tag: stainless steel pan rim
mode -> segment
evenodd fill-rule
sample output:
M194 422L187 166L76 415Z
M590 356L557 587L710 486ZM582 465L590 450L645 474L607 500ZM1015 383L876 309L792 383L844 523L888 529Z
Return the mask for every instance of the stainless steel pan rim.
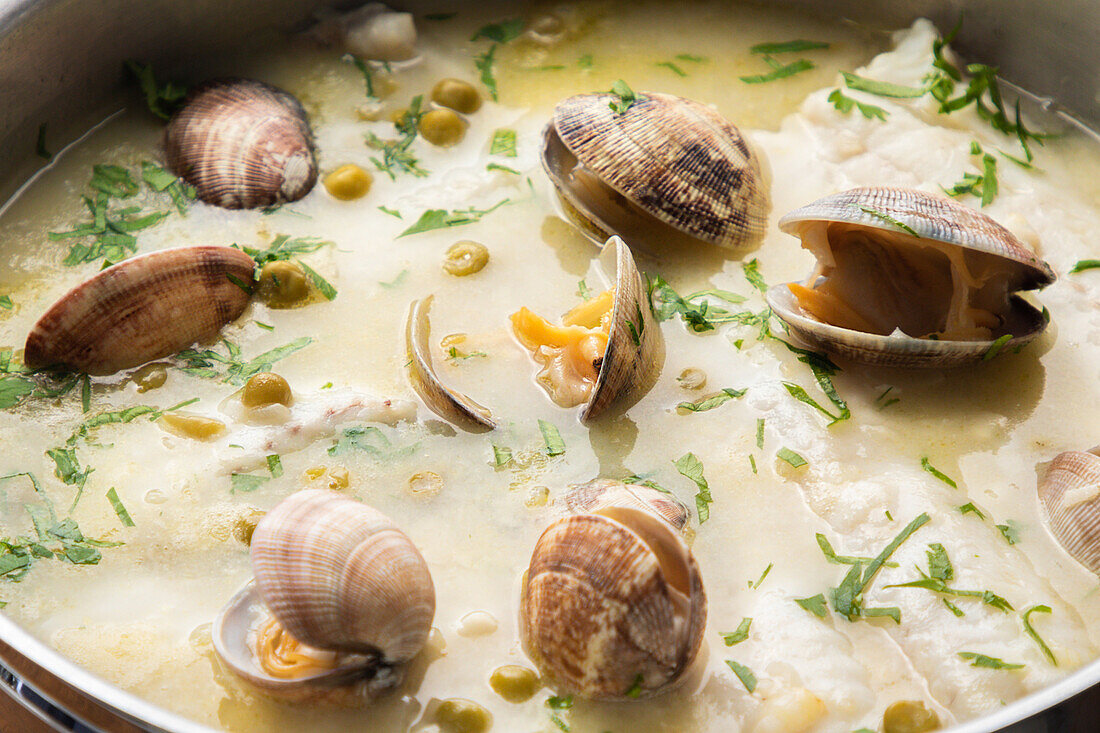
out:
M31 157L34 132L47 109L70 121L87 104L119 84L122 57L154 48L156 56L169 58L178 41L204 28L218 30L223 22L199 16L243 14L260 6L273 24L284 24L303 17L321 4L347 5L346 0L268 0L264 3L216 2L175 3L168 0L0 0L0 160L5 160L4 180L0 180L0 202L26 177L16 164ZM862 0L833 0L830 13L873 21L884 27L899 27L919 16L931 17L941 28L950 27L964 3L971 21L964 29L959 45L964 53L1001 65L1007 76L1035 93L1050 94L1072 106L1083 119L1100 124L1100 9L1093 0L1063 0L1054 3L1014 0L895 0L872 5ZM177 733L211 733L212 729L167 711L98 677L71 661L0 613L0 640L42 668L99 701L106 708L143 729ZM996 712L952 727L951 733L984 733L1004 729L1032 718L1100 683L1100 658L1054 684L1011 703ZM55 53L69 53L69 74L62 73L56 59L43 58L42 67L17 75L5 67L38 57L28 53L28 43L50 43L54 34ZM135 10L172 6L174 12L163 15L177 25L157 28L141 19L134 23ZM99 45L93 31L108 28L123 39L144 34L143 43ZM43 32L42 23L57 20L60 14L78 17L77 28L53 34ZM776 4L797 6L822 12L813 0L775 0ZM100 28L83 28L90 7L95 11ZM1049 730L1043 723L1026 724L1026 730ZM417 2L391 0L391 4L409 6ZM985 19L987 27L974 28Z

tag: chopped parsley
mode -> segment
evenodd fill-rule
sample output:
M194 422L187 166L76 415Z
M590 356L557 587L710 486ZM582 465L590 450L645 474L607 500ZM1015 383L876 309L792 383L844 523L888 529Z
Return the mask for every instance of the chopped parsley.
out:
M540 432L543 438L546 454L552 457L562 455L567 451L565 444L557 427L545 420L539 419L538 424Z
M594 62L592 54L584 54L578 58L577 63L577 67L584 69L589 69L593 67Z
M820 593L816 595L808 598L794 599L795 602L801 607L819 618L825 618L827 614L827 608L825 596Z
M624 693L625 696L631 698L639 698L643 690L642 684L644 680L644 676L639 673L636 677L630 688Z
M327 301L332 301L337 296L337 290L330 283L303 261L298 261L298 264L305 273L308 279Z
M1006 613L1014 609L1006 599L990 591L962 590L950 587L947 583L954 578L954 570L943 544L929 544L929 549L926 553L929 561L929 569L927 573L918 569L921 578L910 582L886 586L901 588L911 587L929 590L945 596L980 599L983 603Z
M187 87L170 82L158 84L151 65L138 62L134 60L126 60L125 65L138 82L150 112L164 120L169 120L174 112L181 106L188 92Z
M418 123L423 114L421 108L423 100L422 95L418 95L410 101L408 109L395 121L394 126L399 138L392 140L384 140L371 131L364 135L367 146L382 153L381 159L375 156L371 156L371 161L379 171L386 173L392 180L396 180L396 172L407 173L417 177L424 177L428 175L427 171L420 167L419 162L410 149L418 134Z
M723 388L719 392L699 399L693 402L684 401L677 405L677 411L683 411L683 414L691 413L704 412L716 408L730 400L738 398L744 395L747 390L739 390L732 388Z
M280 456L277 454L271 454L266 456L266 462L271 478L278 478L282 476L284 472Z
M731 632L719 632L719 633L727 647L737 644L747 639L753 618L744 617L735 631Z
M220 343L226 350L226 355L209 348L201 350L190 348L176 354L174 358L183 364L176 364L182 373L208 379L220 378L225 382L241 386L253 375L271 370L274 363L304 348L314 341L311 337L303 336L284 345L267 351L247 361L243 361L240 347L227 339L222 339Z
M774 55L784 53L793 53L821 49L826 49L830 47L829 43L805 40L800 39L786 42L769 42L757 44L750 48L750 54Z
M666 68L679 77L686 77L687 73L675 63L670 61L664 61L655 63L656 66Z
M762 573L755 582L751 581L748 581L748 587L751 589L758 589L767 577L773 567L774 563L769 563Z
M746 666L732 660L726 660L726 663L742 683L746 689L750 694L754 692L757 684L757 679L751 670Z
M979 197L983 208L992 202L998 193L997 166L997 161L991 154L984 152L978 143L974 142L971 146L971 154L980 157L983 173L979 174L968 172L963 173L963 180L957 183L950 189L941 186L942 190L949 196L956 197L968 194Z
M513 461L513 453L511 448L503 446L497 446L495 443L491 445L493 452L494 465L497 467L501 467Z
M500 171L519 176L521 172L513 168L499 164L491 161L486 167L486 170L491 171Z
M480 79L489 91L493 101L498 101L498 90L493 67L496 53L500 47L518 38L523 31L524 23L523 18L517 18L495 23L488 24L477 30L470 41L476 41L486 39L492 42L486 51L475 58L475 65L480 73Z
M1050 607L1046 605L1035 605L1023 613L1022 618L1022 623L1027 634L1040 648L1044 655L1053 666L1058 666L1058 662L1055 656L1049 647L1038 634L1030 623L1030 616L1034 613L1044 613L1049 614L1053 612Z
M847 96L838 88L833 90L827 99L827 101L833 104L834 108L843 114L848 114L854 108L858 109L861 114L867 119L878 119L884 121L888 115L887 111L882 108L875 105L868 104Z
M1006 524L997 524L996 527L1009 545L1016 545L1020 540L1020 527L1018 523L1013 520L1007 520Z
M830 426L849 417L851 413L845 414L843 412L838 415L833 414L810 397L804 388L796 384L784 381L782 383L789 394L797 400L804 403L818 411L830 419Z
M831 544L825 536L820 533L816 533L815 536L817 543L827 561L833 564L837 564L854 565L871 562L872 558L837 555ZM889 567L897 567L896 563L889 562L885 564Z
M985 520L985 515L971 502L958 507L961 514L973 513L983 520Z
M9 295L0 295L0 308L8 310L12 310L14 305Z
M631 475L622 479L623 482L627 484L641 485L670 495L672 492L650 479L637 475Z
M1004 334L992 342L992 343L982 357L982 361L988 361L997 356L1006 344L1014 338L1013 334Z
M756 422L756 445L758 449L763 449L764 445L764 438L765 418L758 418Z
M766 83L786 78L805 71L815 68L815 64L807 59L800 59L788 64L782 64L769 55L765 55L762 60L773 69L769 73L757 75L743 76L739 77L741 81L747 84L755 84Z
M704 475L704 468L702 463L693 453L689 452L675 461L674 464L678 472L696 484L698 491L695 497L697 512L700 524L704 523L709 517L710 513L709 504L713 501L707 480Z
M135 523L117 495L116 489L112 487L107 493L106 496L123 526L130 527L134 527Z
M1100 259L1085 259L1077 262L1071 270L1069 274L1074 274L1093 269L1100 269Z
M675 56L677 60L693 63L703 63L709 60L707 57L685 53L682 53Z
M253 492L260 488L260 487L271 479L267 476L248 474L243 474L233 473L231 476L231 486L230 493L232 494Z
M638 97L628 84L623 80L619 78L612 86L610 93L618 98L610 101L609 106L612 111L619 115L624 114L638 101Z
M882 81L868 79L849 72L841 72L846 86L850 89L866 92L875 95L890 98L917 98L923 96L928 92L926 88L904 86Z
M880 411L900 401L900 398L896 397L887 398L890 393L895 387L890 386L874 400L879 406Z
M478 209L470 207L449 212L443 209L431 209L424 212L416 222L397 236L399 238L437 229L459 226L478 222L483 217L509 202L507 198L487 209Z
M353 452L363 452L380 461L390 461L410 455L415 452L418 447L417 443L401 447L394 447L393 443L380 428L373 426L354 426L343 429L336 442L326 450L330 456L337 456Z
M781 447L776 453L776 457L786 462L794 468L798 468L807 465L807 461L799 454L785 447Z
M971 666L976 667L1003 670L1011 670L1023 668L1024 664L1009 663L997 658L974 652L965 651L957 653L960 658L971 661Z
M921 458L921 465L923 470L929 473L947 485L954 489L958 488L957 482L933 466L926 455Z
M154 191L168 195L172 200L181 216L186 215L187 204L196 198L196 192L195 188L170 172L149 161L141 161L141 175L146 184Z
M922 237L910 226L885 213L865 205L858 205L858 208L865 213L870 215L875 218L890 224L918 239Z
M369 101L377 98L375 93L373 75L371 68L366 61L352 54L347 54L341 58L353 64L360 73L364 79L366 95Z
M447 352L447 360L453 364L457 364L472 358L483 358L487 357L487 353L480 351L475 351L467 353L461 351L455 346L450 346Z
M508 157L517 157L517 132L512 129L502 128L494 131L490 144L490 155L498 155Z

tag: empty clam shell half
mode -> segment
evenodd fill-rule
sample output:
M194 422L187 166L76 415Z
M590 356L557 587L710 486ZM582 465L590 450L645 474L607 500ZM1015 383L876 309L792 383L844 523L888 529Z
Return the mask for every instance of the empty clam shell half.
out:
M247 290L253 278L254 262L248 255L234 248L215 246L197 246L165 250L136 257L108 268L68 292L41 317L27 337L24 362L32 368L63 368L103 376L165 357L191 345L214 337L224 325L241 315L250 300Z
M1094 573L1100 576L1100 454L1100 446L1091 452L1070 451L1059 454L1052 462L1044 478L1039 482L1038 493L1050 530L1068 553Z
M580 417L586 423L599 418L612 408L625 409L643 397L656 381L664 362L664 342L662 333L653 313L646 288L630 250L620 237L611 237L600 259L614 266L613 293L605 293L570 311L560 326L554 326L525 308L512 316L513 331L522 345L532 352L542 367L537 378L556 402L564 407L583 405Z
M737 128L711 108L690 100L661 93L645 92L622 114L611 109L610 102L619 100L614 94L583 94L560 102L544 134L543 165L558 191L567 214L578 223L588 237L601 246L610 235L619 234L634 246L674 243L687 239L734 249L761 239L766 226L769 207L767 186L756 154Z
M1016 348L1033 340L1046 326L1047 318L1015 292L1043 287L1056 279L1051 268L1006 229L988 217L950 200L912 189L861 188L832 195L789 213L780 220L780 229L799 238L817 259L816 269L802 282L772 287L767 299L774 312L803 340L826 351L867 363L906 367L950 367L989 358L999 350Z
M653 513L641 509L617 508L611 515L581 514L555 521L538 540L523 584L521 602L521 634L528 654L561 691L599 699L625 699L653 696L674 686L694 660L701 644L706 616L706 598L696 562L680 534Z
M285 499L258 523L250 545L255 579L229 602L217 619L213 631L216 652L237 674L265 690L278 693L311 686L327 687L365 681L375 689L391 686L401 679L402 666L417 654L427 640L435 610L434 587L425 561L410 540L386 517L366 505L329 490L303 490ZM294 643L308 644L314 657L301 664L288 664L260 638L267 632L257 627L265 608L275 620L276 632L289 634Z
M609 510L613 513L615 508L639 509L653 513L678 531L682 531L687 524L689 516L686 508L670 494L638 484L627 484L620 481L605 479L596 479L585 483L570 486L566 494L566 506L571 513L605 513Z
M438 376L433 365L430 350L430 331L429 312L434 296L429 296L412 303L406 326L406 345L409 358L408 369L412 385L427 407L442 418L471 432L482 432L495 429L497 425L489 409L479 404L471 398L444 385Z
M172 171L195 187L198 197L204 202L230 209L265 207L300 199L313 188L318 177L311 129L301 104L290 94L258 81L234 79L209 82L194 90L185 104L168 123L164 140L167 162Z

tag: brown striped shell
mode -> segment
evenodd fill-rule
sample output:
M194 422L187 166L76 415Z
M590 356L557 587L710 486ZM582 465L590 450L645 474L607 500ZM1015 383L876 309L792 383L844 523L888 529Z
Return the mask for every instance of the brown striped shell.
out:
M193 246L166 250L135 257L102 271L65 294L38 320L27 338L24 359L29 368L63 368L95 375L106 375L165 357L198 342L213 338L225 324L239 317L251 298L245 290L253 279L254 261L240 250L219 246Z
M896 367L951 367L979 361L999 352L1019 348L1037 337L1046 327L1047 317L1014 292L1046 286L1055 280L1054 272L1013 234L987 216L949 199L916 190L887 188L861 188L830 195L786 215L779 221L780 230L798 237L818 259L817 269L803 282L774 286L768 290L768 304L796 335L814 347L858 361ZM936 300L938 311L920 334L918 325L893 322L878 333L826 323L804 310L790 286L817 289L831 277L846 284L869 309L917 300L917 295ZM990 338L926 338L952 316L955 306L969 312L983 307L997 318ZM935 280L896 289L884 297L881 283L901 281L917 270L913 263L930 252L927 268L938 273ZM838 261L838 247L846 248L849 265L843 271Z
M565 499L568 511L572 513L600 513L604 510L615 507L640 509L651 512L665 521L677 531L682 531L687 524L689 517L687 509L672 495L640 484L627 484L623 482L607 479L596 479L585 483L572 485L567 490Z
M609 511L569 516L551 524L538 540L523 582L520 617L521 634L526 651L561 692L597 699L622 700L652 696L677 685L699 652L706 619L706 598L696 562L680 534L652 512L622 507Z
M369 679L379 687L391 686L401 679L403 666L419 653L428 638L435 609L434 587L426 563L410 539L385 516L366 505L330 490L301 490L285 499L258 523L251 540L251 556L255 580L229 602L216 621L213 631L216 652L237 674L271 693L293 693L298 688L313 685L332 686ZM338 667L315 677L288 679L271 677L261 669L245 640L250 628L255 625L260 603L296 639L318 649L340 653Z
M298 200L310 192L316 182L317 170L311 129L301 104L290 94L258 81L232 79L209 82L194 90L183 107L171 119L165 131L164 145L169 169L194 186L201 201L230 209L265 207Z
M429 312L434 295L412 302L406 325L406 346L409 359L408 371L412 385L427 407L442 418L471 432L483 432L495 429L497 425L489 409L481 405L465 394L458 392L443 384L434 367L431 356Z
M646 91L623 114L612 110L609 104L620 101L616 94L580 94L560 102L544 135L543 166L557 189L566 212L596 244L602 244L610 236L617 233L632 245L651 246L688 239L734 249L759 241L765 230L769 209L768 188L756 154L737 128L711 108L688 99Z
M1100 445L1089 452L1069 451L1057 455L1038 486L1038 494L1051 532L1068 553L1094 573L1100 576Z

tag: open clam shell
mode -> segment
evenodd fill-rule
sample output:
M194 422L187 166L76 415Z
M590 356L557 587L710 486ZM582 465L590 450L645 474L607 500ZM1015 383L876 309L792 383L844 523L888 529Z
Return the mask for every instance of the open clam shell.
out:
M520 628L526 651L561 691L597 699L624 700L655 695L674 687L698 654L706 621L706 598L696 562L680 534L650 511L621 507L610 516L583 513L558 520L545 531L536 544L522 587Z
M688 99L645 91L623 114L612 110L609 103L619 100L614 94L584 94L568 98L557 105L553 119L544 132L543 166L556 187L566 212L595 244L602 245L612 234L619 234L633 245L669 244L684 240L700 241L734 249L760 240L765 230L769 208L768 188L757 155L737 128L711 108Z
M1094 573L1100 576L1100 445L1089 452L1071 451L1062 453L1055 457L1046 474L1038 485L1038 494L1051 532L1069 554Z
M434 587L425 561L410 540L384 515L361 503L329 490L302 490L285 499L258 523L250 544L255 579L227 604L213 626L216 653L239 675L267 692L292 694L307 688L330 688L361 681L376 689L393 685L400 679L402 666L417 654L427 640L435 610ZM332 666L283 678L264 670L250 641L265 609L291 637L316 649L335 653Z
M412 302L406 326L406 345L410 361L408 368L411 384L429 409L446 420L472 432L482 432L495 429L497 425L489 409L479 404L471 398L444 385L438 376L433 365L430 350L430 329L429 312L434 295Z
M196 246L166 250L135 257L102 271L65 294L38 320L27 338L24 361L31 368L59 367L95 375L105 375L161 358L216 335L225 324L237 318L247 307L255 262L241 250L219 246Z
M570 486L565 497L567 510L572 513L614 514L615 508L639 509L650 512L661 518L677 531L682 531L687 524L689 517L688 511L674 496L643 485L625 483L608 479L596 479L585 483Z
M164 144L169 169L194 186L201 201L231 209L266 207L300 199L312 189L318 177L311 129L301 104L290 94L261 82L242 79L211 81L192 91L186 103L171 119L165 131Z
M782 231L798 236L819 261L816 268L803 283L789 283L771 288L766 299L776 314L804 341L823 350L863 362L896 367L951 367L982 360L999 350L1017 348L1031 341L1045 329L1047 318L1015 292L1045 286L1056 279L1051 269L1006 229L988 217L955 202L913 189L862 188L831 195L783 216L779 224Z

